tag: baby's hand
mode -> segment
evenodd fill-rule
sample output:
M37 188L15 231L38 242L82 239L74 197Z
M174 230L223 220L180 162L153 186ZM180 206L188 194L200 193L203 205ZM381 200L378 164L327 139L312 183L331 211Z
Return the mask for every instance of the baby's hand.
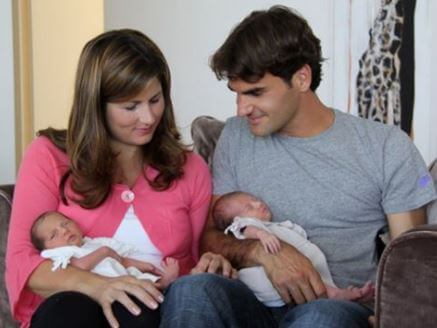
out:
M276 254L278 253L281 248L281 246L280 242L278 238L272 234L266 231L262 230L261 230L257 232L257 236L264 248L267 253Z

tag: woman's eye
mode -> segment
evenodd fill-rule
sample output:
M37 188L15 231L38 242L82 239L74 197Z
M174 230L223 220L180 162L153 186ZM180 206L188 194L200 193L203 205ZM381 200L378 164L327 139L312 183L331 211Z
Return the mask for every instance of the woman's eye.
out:
M152 98L150 101L151 104L154 104L159 102L160 100L160 96L159 96Z
M135 109L137 106L137 104L133 104L133 105L126 106L125 109L130 111Z

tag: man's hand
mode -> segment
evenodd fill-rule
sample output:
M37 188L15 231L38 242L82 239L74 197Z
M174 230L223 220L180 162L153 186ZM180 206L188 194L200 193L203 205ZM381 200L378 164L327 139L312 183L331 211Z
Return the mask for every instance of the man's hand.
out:
M262 245L258 245L258 251L260 262L263 266L269 278L285 303L290 303L294 301L297 304L302 304L322 297L326 297L326 288L320 277L319 273L315 269L310 261L293 247L282 242L280 251L275 255L265 253Z

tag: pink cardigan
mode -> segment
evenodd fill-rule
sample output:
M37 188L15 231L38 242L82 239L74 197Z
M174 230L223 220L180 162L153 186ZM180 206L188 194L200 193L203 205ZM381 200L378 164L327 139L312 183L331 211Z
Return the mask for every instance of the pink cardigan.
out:
M199 239L205 225L211 194L211 177L207 166L199 156L193 153L189 153L183 176L168 190L161 192L152 189L142 175L131 190L134 194L134 199L122 196L123 192L130 189L124 185L114 185L111 193L103 205L91 210L84 209L70 201L67 206L61 202L58 185L68 166L68 157L44 137L39 137L30 146L25 155L20 168L15 189L6 256L6 282L13 315L25 328L29 325L32 314L43 299L27 289L26 283L33 270L44 260L32 246L29 235L31 224L41 214L50 210L58 210L78 222L86 236L93 237L112 237L131 203L144 228L155 245L162 253L164 257L171 256L179 260L182 275L188 273L198 259ZM147 167L145 172L149 178L157 174L157 170Z

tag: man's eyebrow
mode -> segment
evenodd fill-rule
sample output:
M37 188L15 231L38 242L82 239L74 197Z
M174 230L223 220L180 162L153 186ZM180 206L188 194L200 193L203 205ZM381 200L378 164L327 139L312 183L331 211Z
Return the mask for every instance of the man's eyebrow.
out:
M246 95L250 95L260 93L264 91L266 89L263 87L254 87L256 88L252 88L242 92L242 94Z
M265 89L265 87L256 87L249 89L242 92L240 93L244 95L249 95L251 94L263 92ZM231 84L227 84L227 86L231 91L235 92L235 90L229 85Z

